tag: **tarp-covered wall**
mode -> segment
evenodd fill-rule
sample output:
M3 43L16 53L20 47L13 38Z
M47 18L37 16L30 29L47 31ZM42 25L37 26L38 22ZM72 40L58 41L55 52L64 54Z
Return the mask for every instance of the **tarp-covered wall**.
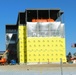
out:
M64 37L64 24L60 22L27 22L27 37Z

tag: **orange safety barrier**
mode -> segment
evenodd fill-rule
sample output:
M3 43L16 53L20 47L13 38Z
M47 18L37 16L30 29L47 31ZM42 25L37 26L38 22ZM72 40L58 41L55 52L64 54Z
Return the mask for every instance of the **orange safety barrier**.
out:
M51 19L32 19L32 22L54 22L54 20L50 18Z
M32 22L36 22L36 19L32 19Z
M47 22L47 19L32 19L32 22Z
M54 22L54 20L52 19L48 19L48 22Z
M36 22L47 22L47 19L36 19Z

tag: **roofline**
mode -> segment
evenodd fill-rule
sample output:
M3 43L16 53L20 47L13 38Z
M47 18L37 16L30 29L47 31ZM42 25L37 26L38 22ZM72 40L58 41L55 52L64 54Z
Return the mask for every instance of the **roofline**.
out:
M20 11L19 10L18 15L21 13L26 13L24 12L26 11L29 10L59 10L60 12L60 9L58 8L26 8L28 9L24 9L26 10L24 11ZM62 12L62 11L61 10L61 12Z
M61 14L65 13L63 12L65 11L60 11Z
M6 30L9 29L17 29L18 28L17 25L11 24L7 25L6 26Z
M61 10L58 8L29 8L25 9L25 11L28 10Z
M16 26L16 24L6 24L6 26Z

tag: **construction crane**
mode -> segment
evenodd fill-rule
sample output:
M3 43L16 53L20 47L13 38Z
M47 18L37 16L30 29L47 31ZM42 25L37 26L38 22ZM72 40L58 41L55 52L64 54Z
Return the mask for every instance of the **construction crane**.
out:
M71 45L72 48L76 48L76 43L75 43Z
M7 60L7 56L8 50L7 50L2 54L4 55L0 55L1 57L0 64L4 65L5 63L6 65Z

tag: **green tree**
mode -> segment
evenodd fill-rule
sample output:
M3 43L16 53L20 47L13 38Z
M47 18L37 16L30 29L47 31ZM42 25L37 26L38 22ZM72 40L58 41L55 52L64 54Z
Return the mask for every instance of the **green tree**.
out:
M74 58L76 58L76 51L73 55Z
M67 62L71 62L72 55L70 51L67 56Z
M76 52L72 55L76 56Z

